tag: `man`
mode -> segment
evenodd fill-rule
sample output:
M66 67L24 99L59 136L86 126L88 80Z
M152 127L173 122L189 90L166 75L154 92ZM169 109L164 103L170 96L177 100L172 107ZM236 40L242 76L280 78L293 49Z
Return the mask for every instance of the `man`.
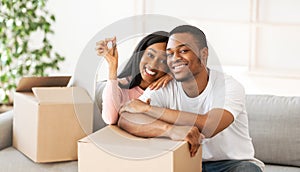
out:
M133 100L122 107L120 111L120 118L118 124L120 127L135 135L145 137L168 137L174 140L185 140L189 142L191 146L190 151L193 157L199 147L199 142L205 137L203 141L203 171L262 171L263 165L260 161L254 158L254 149L251 139L249 135L247 114L245 110L245 95L243 87L234 79L224 74L207 68L206 63L208 56L208 49L205 34L199 29L193 26L184 25L177 27L171 31L167 47L167 63L175 79L164 88L154 91L146 90L140 99L147 102L145 103L139 100Z

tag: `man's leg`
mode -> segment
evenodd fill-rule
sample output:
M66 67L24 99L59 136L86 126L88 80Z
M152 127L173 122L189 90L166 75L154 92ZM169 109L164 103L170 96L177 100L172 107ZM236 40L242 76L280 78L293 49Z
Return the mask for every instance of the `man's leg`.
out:
M230 172L262 172L261 168L257 166L257 165L249 161L240 161L240 162L234 165L229 171Z
M217 161L207 162L203 162L202 167L203 172L262 172L260 168L255 164L249 161L233 160L224 160L222 161Z

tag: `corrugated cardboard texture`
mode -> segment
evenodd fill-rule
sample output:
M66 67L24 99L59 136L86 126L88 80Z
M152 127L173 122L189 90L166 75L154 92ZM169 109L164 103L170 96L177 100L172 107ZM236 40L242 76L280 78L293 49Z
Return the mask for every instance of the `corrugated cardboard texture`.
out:
M18 93L15 93L14 98L14 108L13 131L13 146L20 149L23 153L32 159L36 159L36 150L38 141L38 135L37 131L38 125L38 105L35 101L35 99L32 93L26 93L22 94ZM24 114L24 108L22 107L26 107L26 110ZM20 107L22 108L17 108Z
M67 86L68 83L71 77L69 76L52 76L50 77L22 77L20 80L16 89L17 92L31 92L31 88L36 87L62 87Z
M139 172L141 171L146 172L185 172L189 171L194 172L201 172L201 147L195 157L191 158L189 153L188 144L185 142L178 142L167 139L161 139L157 138L149 139L138 138L128 134L114 126L108 126L82 139L78 142L79 156L79 172L105 171L116 172L122 171Z
M86 92L80 88L64 88L51 87L47 88L35 88L35 94L27 92L16 92L14 98L14 114L15 112L13 130L13 146L22 152L34 161L37 162L51 162L71 160L77 160L77 141L88 134L92 133L93 117L93 103ZM51 97L48 100L47 97Z

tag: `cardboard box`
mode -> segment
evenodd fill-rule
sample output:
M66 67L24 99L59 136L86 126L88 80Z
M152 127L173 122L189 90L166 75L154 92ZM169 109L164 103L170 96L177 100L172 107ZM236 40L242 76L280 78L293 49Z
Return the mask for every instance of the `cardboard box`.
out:
M202 172L202 148L200 147L195 157L190 157L188 145L186 141L174 141L163 138L155 138L147 139L135 137L122 130L115 126L108 126L78 141L78 164L79 172L88 172L101 171L118 172L122 171L139 172L188 172Z
M73 160L77 160L77 141L82 138L92 133L93 117L93 102L85 90L78 87L54 87L57 86L66 86L70 78L71 77L32 77L28 78L23 78L20 82L14 97L13 146L31 159L36 162L51 162Z

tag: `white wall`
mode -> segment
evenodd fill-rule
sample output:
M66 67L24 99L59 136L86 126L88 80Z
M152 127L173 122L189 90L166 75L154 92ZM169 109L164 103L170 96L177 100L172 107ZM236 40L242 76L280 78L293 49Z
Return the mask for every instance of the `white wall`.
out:
M55 14L56 18L56 21L54 25L55 34L52 39L53 44L55 49L62 55L66 57L66 61L62 64L60 74L73 74L77 61L82 51L90 39L98 32L106 26L114 22L127 17L142 13L141 9L136 6L140 6L141 1L135 0L124 0L126 1L112 0L107 1L99 0L76 0L78 1L70 0L53 0L48 2L48 7L51 12ZM113 36L112 34L107 36Z
M77 60L88 41L99 31L106 26L121 19L134 15L146 13L168 15L182 19L189 23L197 26L205 32L210 43L214 47L224 71L239 79L244 84L247 93L256 94L296 95L300 96L300 92L298 88L300 85L300 52L298 48L300 40L300 0L229 0L225 1L221 0L135 0L116 0L104 1L100 0L76 1L67 0L57 1L49 1L48 7L56 16L57 20L54 26L55 34L53 38L54 48L63 55L67 57L59 74L72 74L76 64ZM120 49L120 54L124 54L128 55L133 50L127 48L136 44L136 41L132 41ZM255 10L257 2L259 5L259 9ZM104 63L103 69L107 68Z

